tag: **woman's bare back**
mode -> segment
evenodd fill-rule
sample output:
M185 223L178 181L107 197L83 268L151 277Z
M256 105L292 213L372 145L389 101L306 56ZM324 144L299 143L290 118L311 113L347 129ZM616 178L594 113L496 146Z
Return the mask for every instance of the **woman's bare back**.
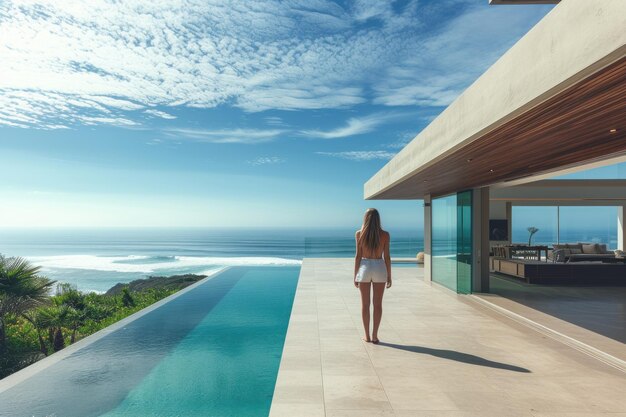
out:
M381 239L379 245L379 247L374 250L367 248L363 245L359 244L362 258L373 259L379 259L383 258L383 253L384 255L385 248L389 242L390 236L388 232L382 231L381 235ZM360 239L361 232L360 230L356 232L356 238L358 242Z

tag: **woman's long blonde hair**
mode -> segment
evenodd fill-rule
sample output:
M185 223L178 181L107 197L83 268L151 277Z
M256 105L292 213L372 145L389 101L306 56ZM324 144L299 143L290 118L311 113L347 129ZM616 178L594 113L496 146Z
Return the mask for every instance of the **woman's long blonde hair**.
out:
M374 208L368 208L365 213L359 239L359 245L371 250L375 250L379 248L381 241L381 237L382 231L379 212Z

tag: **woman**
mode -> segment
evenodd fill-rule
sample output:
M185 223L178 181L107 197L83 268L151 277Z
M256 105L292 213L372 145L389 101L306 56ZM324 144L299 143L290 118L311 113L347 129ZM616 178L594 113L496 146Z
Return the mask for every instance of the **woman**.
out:
M380 215L376 209L371 208L366 211L361 229L356 232L356 252L354 274L354 285L360 290L362 306L362 317L365 334L364 341L378 343L378 331L382 316L382 300L385 287L390 288L392 284L391 275L391 263L389 251L390 235L381 228ZM371 288L373 288L373 296L374 318L373 330L370 338L369 326L370 322L370 296Z

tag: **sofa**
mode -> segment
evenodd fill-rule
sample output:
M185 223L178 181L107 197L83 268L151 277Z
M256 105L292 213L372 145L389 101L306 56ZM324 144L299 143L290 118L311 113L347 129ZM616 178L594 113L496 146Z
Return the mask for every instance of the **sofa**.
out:
M587 243L569 243L567 244L555 244L552 251L548 253L548 258L554 262L558 262L562 263L567 262L581 262L598 261L600 262L613 260L617 257L614 252L607 249L607 244Z

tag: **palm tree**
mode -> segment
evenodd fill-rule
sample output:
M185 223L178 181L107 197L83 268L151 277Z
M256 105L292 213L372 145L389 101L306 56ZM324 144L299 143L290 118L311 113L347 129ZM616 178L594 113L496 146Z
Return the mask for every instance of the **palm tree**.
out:
M84 323L87 318L87 305L85 301L87 297L69 284L66 283L57 285L57 295L54 300L55 305L62 308L61 313L62 311L63 327L68 328L71 332L71 337L70 344L74 343L76 339L76 333L79 327L84 324Z
M5 323L7 315L21 315L27 311L35 307L43 304L49 300L51 289L55 282L43 276L39 275L40 268L32 265L27 261L20 257L7 258L0 255L0 352L6 350L6 336Z
M529 237L528 246L532 246L531 243L533 237L539 230L538 228L534 227L528 227L527 230L529 233Z
M65 330L69 331L70 337L69 344L73 344L77 338L79 328L89 321L99 321L109 316L111 312L109 308L100 305L93 301L93 297L80 292L69 284L58 284L56 292L56 296L52 298L52 304L34 309L22 314L23 318L31 323L37 333L40 352L47 356L49 352L48 346L52 347L52 351L57 351L63 349L65 345Z
M70 327L75 310L70 307L63 305L55 305L41 310L44 317L44 320L47 324L49 335L49 341L52 346L54 352L57 352L65 347L65 338L63 332L63 328L68 328Z
M22 314L22 317L29 322L34 328L36 330L39 344L39 350L43 355L48 356L49 350L44 338L44 331L47 332L52 328L52 322L54 315L49 312L50 307L41 307L43 308L32 309ZM52 345L53 341L49 341L50 345ZM49 334L48 336L50 340Z

